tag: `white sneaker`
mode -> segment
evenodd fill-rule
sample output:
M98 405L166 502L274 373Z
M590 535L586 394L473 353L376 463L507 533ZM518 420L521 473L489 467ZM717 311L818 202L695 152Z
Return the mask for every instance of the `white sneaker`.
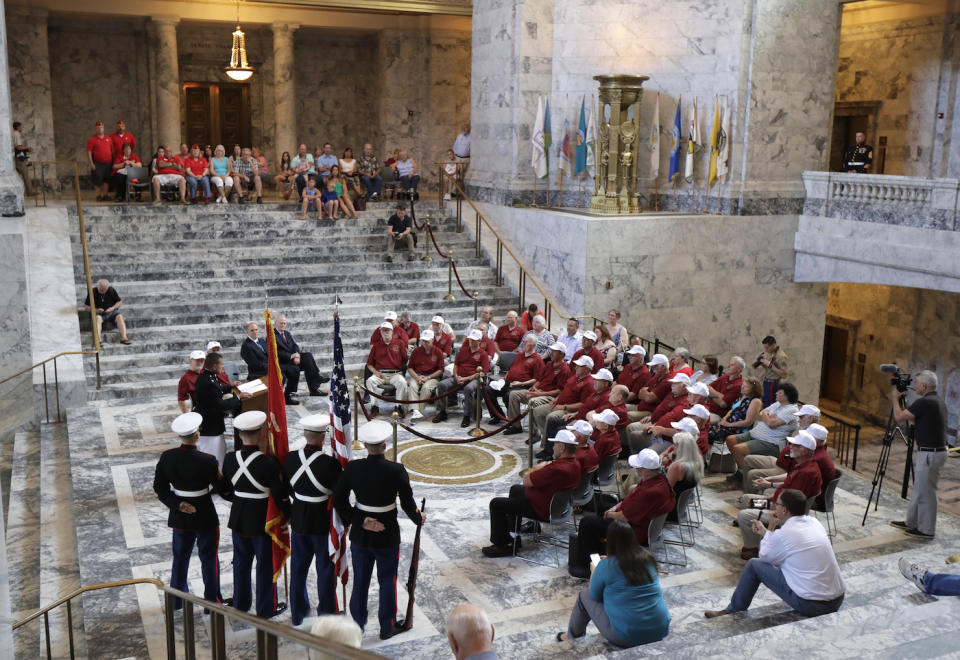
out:
M423 414L418 410L414 409L411 413L411 420L417 420L423 418Z
M448 201L452 198L451 197L450 193L446 193L443 197L444 200Z
M927 573L928 572L917 564L911 562L905 557L901 557L898 563L899 569L904 578L914 583L921 592L927 593L923 583Z

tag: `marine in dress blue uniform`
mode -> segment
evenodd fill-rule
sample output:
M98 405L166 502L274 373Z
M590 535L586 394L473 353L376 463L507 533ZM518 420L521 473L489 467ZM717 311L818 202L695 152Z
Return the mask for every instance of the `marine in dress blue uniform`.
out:
M239 414L241 410L241 400L233 393L231 385L222 383L218 375L222 368L222 356L217 353L210 353L205 357L204 370L198 377L195 386L195 403L194 410L204 417L199 429L200 437L198 447L200 451L215 456L222 470L226 447L223 435L225 431L224 417L229 413Z
M233 563L234 592L233 607L246 612L251 606L251 570L256 558L256 615L267 618L272 617L286 610L286 604L276 601L276 586L273 581L272 540L265 530L269 495L273 496L285 517L289 517L289 507L280 464L275 458L264 453L267 439L266 414L260 411L248 411L234 418L234 427L239 433L242 445L239 450L228 453L224 459L223 476L233 487L234 497L228 524L231 530L234 550Z
M400 531L397 519L397 497L403 510L415 524L422 524L426 518L416 506L407 472L402 464L389 461L384 457L386 439L392 432L391 424L376 419L360 427L359 435L369 453L366 458L354 460L347 464L334 492L334 506L344 523L350 525L351 556L353 571L353 587L349 607L351 615L363 629L367 620L368 591L375 563L380 588L378 615L381 639L386 639L404 631L396 619L397 604L396 585L399 560ZM355 494L356 504L352 506L348 498L351 491Z
M317 615L337 613L335 570L328 551L330 529L329 522L330 499L342 471L340 463L332 456L323 453L323 446L330 414L318 414L302 418L300 422L307 443L305 447L287 455L283 468L287 490L291 500L291 548L290 603L292 623L298 626L310 612L310 603L307 586L307 577L311 560L315 561L317 577Z
M167 450L161 456L156 467L153 488L159 499L169 509L168 526L172 528L173 559L170 584L174 588L188 592L187 574L194 545L197 546L204 586L204 599L221 603L218 553L219 539L219 521L210 492L215 492L229 499L231 490L220 474L215 457L198 451L197 444L202 416L192 411L178 416L170 427L180 438L182 443L179 447ZM174 608L179 609L182 605L181 599L174 599Z

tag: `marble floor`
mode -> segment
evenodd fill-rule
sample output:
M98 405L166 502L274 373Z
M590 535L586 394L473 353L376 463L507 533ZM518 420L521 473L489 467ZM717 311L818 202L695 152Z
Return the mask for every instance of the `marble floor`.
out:
M960 634L954 630L960 606L956 599L926 597L899 576L895 560L903 554L948 571L943 559L956 551L960 517L943 513L935 542L916 542L887 525L888 519L901 518L905 503L890 489L884 490L878 512L871 511L865 526L860 525L870 482L848 471L837 493L837 519L840 529L834 544L849 587L846 600L839 613L809 620L793 614L768 591L762 588L749 613L705 621L701 611L725 606L743 565L738 531L730 525L736 493L725 490L720 475L706 478L702 492L704 518L686 567L666 567L661 581L673 619L670 636L659 643L623 652L606 643L591 626L586 637L575 645L553 642L556 631L563 630L576 595L586 584L567 575L563 553L560 568L541 567L511 558L492 560L481 557L480 548L488 543L488 499L506 492L526 460L525 436L496 436L470 447L477 473L439 481L411 471L416 499L425 498L429 519L423 531L414 630L390 640L379 641L375 624L367 628L363 647L391 658L448 658L443 620L457 603L468 601L484 606L497 630L496 649L503 658L584 658L653 656L688 657L743 655L745 651L753 657L956 657ZM152 473L159 453L177 443L167 428L176 413L171 399L151 398L139 400L99 401L69 412L69 438L80 577L83 584L130 577L169 578L170 534L165 524L166 511L152 493ZM129 588L83 596L85 637L92 656L116 658L160 658L165 656L160 593L152 587ZM220 545L222 591L226 597L232 593L231 556L227 502L218 502L222 523ZM237 626L228 630L229 658L255 657L253 629ZM429 464L429 445L401 430L399 449L411 464ZM303 398L304 403L287 410L293 443L301 438L295 427L298 417L327 409L326 398ZM402 519L400 583L405 583L414 525ZM423 419L417 426L441 437L463 437L456 414L450 423L434 425ZM190 591L203 591L196 560L190 570ZM523 552L552 562L553 550L524 548ZM281 646L283 657L303 657L302 649ZM207 647L206 621L198 625L200 646ZM400 611L405 610L407 595L399 588ZM377 596L375 584L369 598L374 609ZM290 622L286 613L277 620Z

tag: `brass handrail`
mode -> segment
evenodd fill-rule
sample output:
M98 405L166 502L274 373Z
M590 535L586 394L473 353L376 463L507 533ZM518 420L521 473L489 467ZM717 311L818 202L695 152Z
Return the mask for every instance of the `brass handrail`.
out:
M136 578L132 579L120 580L83 586L64 596L13 624L11 629L15 630L47 613L65 603L87 592L136 584L152 584L161 590L164 586L161 580L153 578Z

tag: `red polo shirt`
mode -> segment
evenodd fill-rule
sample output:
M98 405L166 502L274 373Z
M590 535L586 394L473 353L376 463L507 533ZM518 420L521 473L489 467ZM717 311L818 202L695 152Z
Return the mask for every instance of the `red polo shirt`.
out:
M195 385L200 372L196 372L191 370L187 370L178 382L178 401L185 401L189 399L192 401L194 397Z
M685 390L678 396L673 394L672 389L666 396L662 398L656 407L652 412L650 416L650 422L663 426L657 422L663 416L674 410L678 405L682 405L687 408L688 401L687 394Z
M651 376L651 372L647 366L641 362L640 366L635 368L633 365L628 363L621 371L617 379L617 383L626 386L628 390L634 393L647 384Z
M582 404L578 410L575 419L585 419L588 412L601 409L608 406L611 392L610 387L601 392L595 391L592 386L589 390L582 390Z
M582 473L595 469L599 463L599 457L594 447L588 446L578 447L575 454L575 458L580 464Z
M593 365L592 373L596 373L599 369L604 367L604 360L603 355L600 350L595 347L588 353L585 353L584 349L580 349L576 351L571 359L571 365L581 356L586 355L593 360Z
M653 411L664 397L671 393L671 384L667 375L658 376L654 374L645 386L653 393L656 398L655 402L639 402L637 409L641 411Z
M571 376L571 371L569 365L562 359L558 365L551 360L544 363L537 376L537 388L542 391L550 392L549 391L562 389Z
M624 514L632 528L637 539L642 545L646 545L648 540L648 528L651 520L672 510L675 504L675 496L666 478L662 473L656 476L639 483L627 496L620 505L620 511Z
M782 491L786 489L793 489L801 491L808 498L820 495L823 484L820 467L817 461L810 460L798 466L788 473L786 478L776 490L771 500L775 501Z
M701 456L705 456L710 451L711 445L709 437L709 431L710 425L706 423L702 429L701 427L700 433L697 439L697 443Z
M812 462L816 462L820 470L821 474L822 489L825 489L829 482L836 478L836 470L835 465L825 444L817 447L814 453ZM822 491L816 500L815 506L820 509L824 509L824 501Z
M710 387L722 395L723 400L726 405L722 408L711 398L707 404L708 410L712 413L722 416L726 414L730 407L739 397L741 393L742 381L742 376L738 375L736 378L731 380L728 375L724 374L711 384Z
M627 426L629 422L627 408L626 404L623 404L615 406L609 405L609 399L608 404L600 407L596 412L600 412L608 408L617 414L618 418L615 428L618 432Z
M683 373L688 376L692 376L694 372L692 368L688 365L685 366L677 370L673 371L669 371L668 377L671 378L678 373Z
M555 493L574 489L579 485L581 473L580 463L573 457L565 457L553 461L542 468L531 472L529 476L533 486L525 489L525 497L540 517L545 520L549 520L549 507L551 498Z
M122 135L115 131L115 132L109 135L113 148L114 153L122 153L124 143L125 144L130 144L132 150L135 150L137 144L134 135L128 131L125 131Z
M511 383L515 381L528 381L537 377L544 365L542 357L534 351L529 357L522 353L518 353L506 374L505 379L507 383Z
M445 356L449 356L452 352L453 338L451 335L441 333L438 337L435 333L434 343L441 351Z
M206 159L202 157L194 158L192 156L185 159L183 162L186 172L195 177L199 177L203 175L204 170L208 168L208 164Z
M435 344L431 346L431 350L428 354L425 347L422 343L411 354L408 363L408 370L412 370L419 375L426 376L443 369L444 363L444 356L442 352Z
M498 328L494 341L499 347L501 351L516 351L519 347L526 330L518 324L512 329L505 324Z
M108 135L100 136L94 135L88 139L86 150L92 153L93 160L97 163L113 163L113 156L114 152L113 143Z
M181 174L181 172L174 167L176 160L166 156L165 157L157 159L157 168L158 174Z
M398 335L402 337L404 345L408 344L409 338L403 328L398 324L393 330L393 335L392 340L396 338ZM380 333L379 325L373 332L370 339L371 346L378 344L383 344L383 340Z
M382 341L372 346L369 352L366 364L380 370L395 370L399 371L403 366L407 353L407 346L406 342L399 339L395 333L389 345L385 345Z
M483 349L491 359L496 355L496 346L493 341L485 335L480 341L480 342ZM469 350L468 345L470 339L464 339L458 352L458 357L459 354Z
M418 324L412 321L406 326L399 324L399 326L406 334L409 340L420 340L420 329Z
M596 429L592 436L595 443L593 448L600 458L613 454L618 454L621 450L621 443L619 434L614 428L602 434Z
M490 363L490 358L486 351L481 348L475 352L472 352L468 349L459 352L455 360L455 374L461 377L468 377L476 374L477 367L481 367L482 371L485 373L489 371Z
M564 385L557 399L557 405L565 405L580 402L583 398L582 394L584 389L588 387L591 392L593 388L593 378L589 375L579 379L576 373L572 373Z
M129 160L137 162L141 162L139 156L132 152L128 157L124 157L122 153L118 153L113 160L114 164L122 164L125 160ZM114 171L116 171L123 168L115 168Z
M676 422L686 416L684 409L688 407L687 404L680 403L653 422L656 426L669 427L672 422Z

